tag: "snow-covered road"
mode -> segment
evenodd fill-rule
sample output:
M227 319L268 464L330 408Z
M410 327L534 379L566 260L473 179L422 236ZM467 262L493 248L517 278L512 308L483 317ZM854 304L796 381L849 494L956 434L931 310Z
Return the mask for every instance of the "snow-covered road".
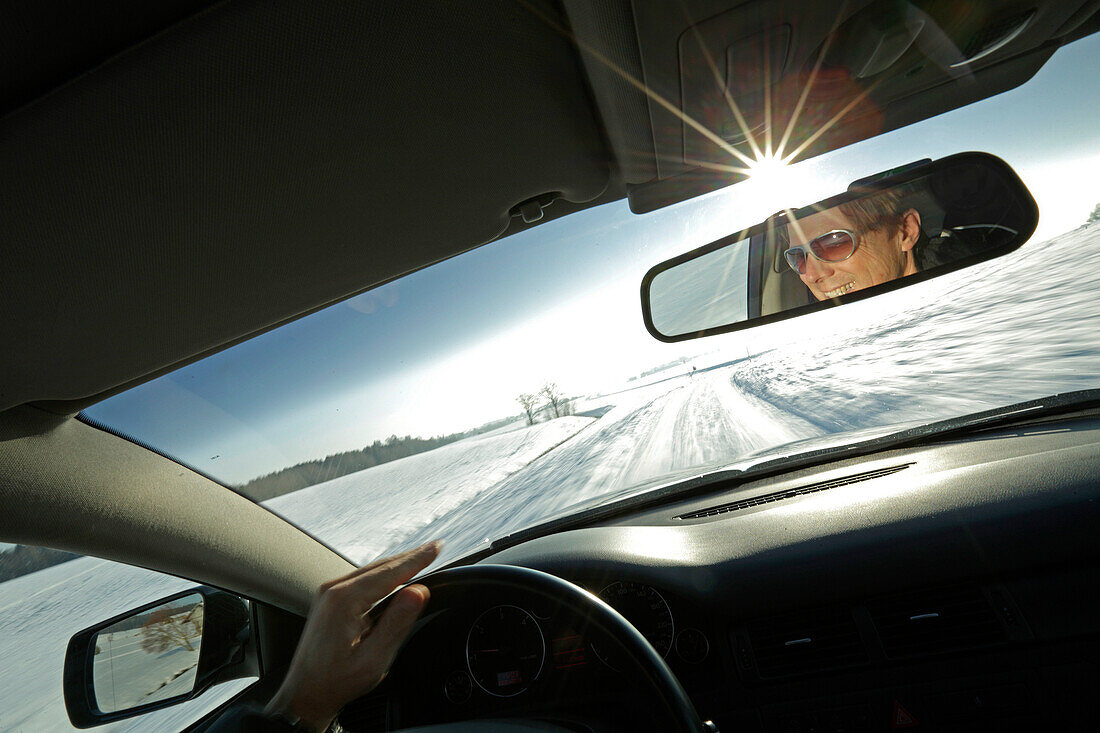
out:
M408 537L402 548L438 537L446 538L445 558L461 556L501 536L546 519L579 502L623 490L654 477L720 461L761 448L822 432L800 418L788 416L767 402L737 392L730 383L728 370L715 370L690 377L685 375L615 396L619 403L591 426L471 502L458 507Z

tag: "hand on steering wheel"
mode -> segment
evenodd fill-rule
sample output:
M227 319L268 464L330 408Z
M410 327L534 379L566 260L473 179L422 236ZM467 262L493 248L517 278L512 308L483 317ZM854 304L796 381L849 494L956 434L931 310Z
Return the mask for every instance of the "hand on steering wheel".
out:
M267 707L267 711L297 721L298 725L314 731L324 731L343 706L374 688L386 674L398 650L430 597L429 589L419 584L409 585L390 595L400 585L407 582L426 567L438 556L441 545L436 541L396 556L384 558L322 585L314 601L285 679ZM368 614L374 605L388 596L384 612Z

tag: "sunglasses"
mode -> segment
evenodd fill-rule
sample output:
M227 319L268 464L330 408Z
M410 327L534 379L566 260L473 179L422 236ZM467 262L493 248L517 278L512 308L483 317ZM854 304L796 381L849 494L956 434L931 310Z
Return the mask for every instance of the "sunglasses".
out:
M790 248L784 251L784 256L789 266L800 275L806 273L807 255L812 256L819 261L833 263L844 261L853 255L857 247L857 238L855 233L847 230L833 230L814 239L805 245Z

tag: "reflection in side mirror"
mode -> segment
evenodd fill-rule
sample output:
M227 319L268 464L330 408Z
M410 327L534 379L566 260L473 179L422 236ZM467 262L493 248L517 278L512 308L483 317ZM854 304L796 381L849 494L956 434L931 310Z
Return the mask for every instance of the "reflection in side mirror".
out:
M199 587L163 599L99 623L74 635L68 644L64 672L64 694L67 711L73 727L86 728L128 718L193 699L214 684L258 675L258 662L251 634L251 612L246 601L235 595L206 587Z
M204 601L200 594L192 594L118 622L100 631L94 638L93 682L97 708L106 713L116 712L190 693L194 689L202 638Z
M670 342L729 332L793 317L909 285L1008 253L1023 244L1034 231L1038 218L1037 205L1021 181L1006 163L985 153L964 153L933 162L920 162L891 175L860 180L845 193L800 209L784 211L755 226L655 266L642 279L642 306L646 327L657 339Z

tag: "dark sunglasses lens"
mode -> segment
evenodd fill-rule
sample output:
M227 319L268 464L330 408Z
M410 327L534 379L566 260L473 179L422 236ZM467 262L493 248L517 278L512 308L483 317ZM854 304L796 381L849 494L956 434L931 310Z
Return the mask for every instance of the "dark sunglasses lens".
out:
M785 251L784 255L789 266L796 272L800 274L804 274L806 269L806 254L804 250L800 248L793 248Z
M844 260L854 252L855 244L850 234L846 232L831 232L815 239L810 244L812 251L819 259L830 262L836 262Z

